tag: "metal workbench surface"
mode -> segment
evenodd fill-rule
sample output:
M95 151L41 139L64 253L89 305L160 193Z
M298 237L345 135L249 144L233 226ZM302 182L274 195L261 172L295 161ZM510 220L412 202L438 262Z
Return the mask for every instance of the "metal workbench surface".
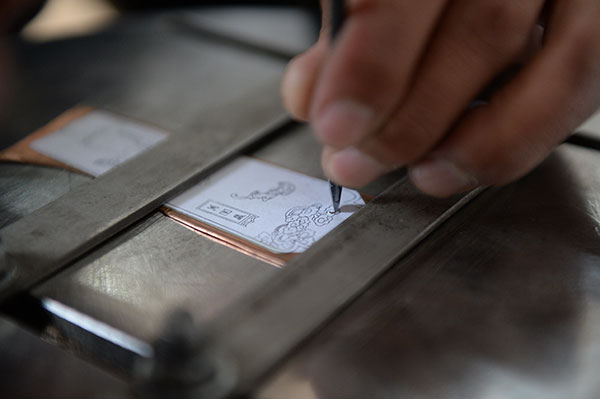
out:
M258 396L268 398L388 397L559 398L592 398L600 393L597 371L600 367L600 155L597 151L564 145L538 169L520 181L500 189L491 189L475 200L430 237L396 268L314 339L279 371Z
M352 304L276 369L255 394L267 398L446 396L475 397L592 397L600 393L595 373L600 364L600 152L564 144L540 169L508 187L487 190L442 224ZM218 11L215 18L225 18L223 26L196 12L142 15L125 19L98 35L39 45L16 43L16 54L22 67L17 77L20 89L12 102L3 128L2 147L27 135L70 106L82 102L120 112L176 132L202 130L212 114L222 119L241 111L238 98L255 93L281 76L287 57L307 45L314 35L308 18L286 15L287 24L298 23L285 39L280 21L269 29L268 20L256 15L258 34L242 35L234 13L228 31L226 12ZM128 383L135 361L164 330L166 317L176 308L185 308L201 323L208 323L282 271L202 237L155 211L5 307L4 312L52 342L102 367ZM7 225L86 183L90 179L65 170L0 163L0 227ZM288 126L277 138L253 150L252 155L320 178L319 149L306 126ZM39 350L24 352L22 375L44 381L42 370L52 368L42 344ZM118 381L100 371L84 371L92 386L104 387L109 397L129 396ZM395 182L399 190L412 190L399 171L363 190L376 197ZM64 372L77 369L80 365L65 352ZM4 334L0 346L4 348L16 341ZM444 209L452 203L432 202L432 209ZM58 389L48 393L60 397L72 391ZM16 390L14 396L31 394L31 390ZM600 136L596 123L586 129ZM402 237L385 244L393 249Z

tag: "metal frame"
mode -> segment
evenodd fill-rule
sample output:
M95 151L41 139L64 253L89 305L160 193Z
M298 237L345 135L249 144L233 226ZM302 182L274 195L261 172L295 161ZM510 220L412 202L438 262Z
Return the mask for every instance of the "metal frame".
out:
M264 88L260 95L246 104L245 111L233 115L222 115L228 119L220 126L216 123L218 131L212 130L201 132L182 132L173 135L166 141L104 175L79 187L53 202L10 225L0 230L0 238L5 256L3 271L0 275L0 303L17 293L28 289L65 267L98 245L158 208L161 204L199 181L227 161L279 133L280 128L291 122L280 105L278 80Z

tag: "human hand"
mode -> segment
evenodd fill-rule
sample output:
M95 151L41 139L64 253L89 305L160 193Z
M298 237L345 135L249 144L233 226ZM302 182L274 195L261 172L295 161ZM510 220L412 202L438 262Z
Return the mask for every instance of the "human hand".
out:
M400 0L348 0L348 18L334 45L329 44L327 22L318 41L311 49L291 62L282 85L284 104L296 118L310 122L317 137L324 145L322 163L326 175L339 184L357 188L396 168L407 166L411 180L422 192L442 197L483 185L504 184L524 175L538 164L600 105L600 2L596 0L434 0L422 1ZM497 76L518 63L523 68L503 86L493 93L486 104L469 108L473 101ZM537 24L543 20L546 29Z

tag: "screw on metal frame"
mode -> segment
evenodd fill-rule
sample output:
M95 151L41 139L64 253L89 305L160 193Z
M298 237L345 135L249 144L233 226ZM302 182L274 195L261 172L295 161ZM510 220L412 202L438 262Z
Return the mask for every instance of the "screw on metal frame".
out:
M165 324L164 332L154 343L154 356L150 358L142 358L137 362L134 372L135 381L134 390L140 397L149 398L185 399L190 398L219 398L227 395L235 386L236 374L231 362L220 352L204 329L196 325L189 313L178 309L170 316Z

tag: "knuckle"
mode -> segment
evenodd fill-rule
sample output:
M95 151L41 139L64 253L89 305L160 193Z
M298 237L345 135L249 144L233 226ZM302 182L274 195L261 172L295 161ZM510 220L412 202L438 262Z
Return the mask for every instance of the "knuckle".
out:
M527 43L528 36L532 23L530 13L526 11L520 1L492 0L477 2L473 5L475 8L472 20L469 24L471 32L468 32L478 39L481 50L487 55L496 56L517 56Z
M581 23L579 24L572 24L566 33L566 41L572 44L570 47L578 48L584 51L588 51L597 46L599 30L596 24L586 23Z
M516 159L509 151L495 151L486 158L482 160L471 168L473 173L477 176L480 183L487 185L498 185L506 183L516 178L517 172L521 167L520 162L522 161Z
M382 110L387 109L390 105L399 95L399 89L404 77L385 56L383 57L377 54L384 52L380 49L367 53L353 49L345 54L343 58L343 64L338 64L336 71L336 79L344 82L339 85L341 91L364 103L371 104L374 109Z
M412 163L419 159L432 148L436 141L435 136L435 131L425 119L405 115L395 120L388 126L376 137L380 151L386 163L392 165L404 165Z
M355 82L360 82L365 86L371 88L385 88L389 86L389 82L394 80L396 76L395 70L390 66L385 57L381 57L376 54L368 54L353 52L348 54L346 66L348 70L343 72L349 76L355 76ZM374 91L374 89L369 90Z
M597 76L600 71L600 42L597 40L600 35L600 29L594 24L580 24L572 27L567 33L563 41L565 54L564 58L565 66L576 81L573 85L580 86L577 81L585 85L591 76Z
M513 142L500 143L481 153L473 164L472 170L482 184L489 185L502 185L516 180L524 175L531 170L540 162L544 159L551 149L545 145L528 140L532 145L523 145L523 143L511 143Z

